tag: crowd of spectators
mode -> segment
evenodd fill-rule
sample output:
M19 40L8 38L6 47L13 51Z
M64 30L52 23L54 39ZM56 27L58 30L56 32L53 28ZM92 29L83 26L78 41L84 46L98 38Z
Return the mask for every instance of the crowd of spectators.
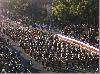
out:
M67 35L71 37L75 37L74 38L83 42L89 43L89 44L98 48L99 48L99 37L98 39L99 33L99 29L98 31L99 27L97 26L91 26L93 25L90 26L86 24L78 24L80 25L76 24L78 25L70 24L69 26L68 24L62 32L62 34Z
M39 29L53 32L57 33L61 33L62 31L62 34L67 35L71 36L69 37L74 37L76 39L80 40L80 41L89 43L89 44L94 46L98 48L99 46L99 42L98 35L99 37L99 32L98 27L99 29L98 25L83 24L75 24L70 22L66 22L66 24L63 24L60 22L56 20L57 21L53 21L53 19L50 20L52 21L46 21L42 22L38 21L37 22L33 22L32 27ZM29 18L24 16L19 18L14 19L14 17L8 15L6 12L10 12L7 10L2 10L3 16L5 13L5 16L12 18L13 18L13 19L17 24L21 22L23 25L25 24L29 26L29 20L26 20L31 18ZM6 21L8 22L8 20L9 22L8 17ZM64 30L61 29L65 28L64 29ZM18 21L15 21L16 20ZM10 22L11 24L11 21ZM66 28L65 26L66 25ZM63 28L60 28L61 27Z
M80 46L77 46L73 44L63 41L59 40L57 36L54 37L53 33L40 30L36 29L31 29L27 27L20 27L12 28L14 27L9 27L5 29L5 33L12 39L19 42L20 47L22 47L26 54L30 55L31 57L32 58L39 63L41 63L47 70L51 70L55 72L76 72L74 73L81 72L98 72L99 64L99 56L94 53L93 53L81 48Z
M80 46L77 46L73 44L63 41L59 40L58 37L54 37L54 33L50 32L50 24L48 28L48 25L35 23L36 27L33 28L35 29L31 29L28 27L17 27L19 26L14 27L10 24L14 24L13 25L15 24L10 22L12 21L6 20L5 21L9 21L4 23L1 23L4 22L4 21L0 21L2 22L0 23L4 26L5 23L6 23L7 27L3 29L4 34L8 35L12 40L16 42L16 41L19 42L20 47L23 48L24 52L29 55L39 63L41 63L47 70L51 70L55 72L66 72L68 73L73 72L77 73L78 72L99 72L99 56L94 53L93 53L81 48ZM83 23L81 27L80 27L76 25L71 25L64 30L68 33L66 33L63 31L62 31L64 35L69 35L71 37L75 37L73 38L81 40L87 42L88 42L94 46L98 47L99 46L98 39L97 41L94 37L94 33L98 32L91 26L89 29L88 27L86 32L84 29L84 25ZM16 64L14 61L13 65L15 69L13 70L11 71L16 72L15 70L17 70L16 66ZM3 69L1 66L0 68L2 68L1 70L8 72L10 70L5 69L6 67ZM47 26L48 31L43 29ZM25 72L23 71L19 71L20 69L17 72ZM8 56L8 54L11 51L9 51L6 56ZM2 50L3 45L0 47ZM8 23L9 22L9 26L8 28ZM14 55L13 58L16 58ZM11 53L14 54L14 53L15 52ZM11 61L10 57L8 60L10 59ZM12 69L8 68L9 69L11 70ZM5 50L7 49L6 47ZM56 29L55 27L54 29ZM91 36L91 40L90 38ZM40 28L37 28L38 27ZM96 42L93 42L94 41ZM6 54L6 51L5 52Z
M58 30L58 27L56 27L49 25L49 27L47 23L46 25L43 23L34 23L33 25L35 26L34 29L30 29L25 27L13 27L14 23L17 24L19 23L17 22L11 23L11 20L9 19L6 20L4 19L5 20L0 22L4 28L4 24L6 23L6 28L9 24L9 27L3 30L3 32L9 36L14 41L18 41L20 46L25 52L25 53L29 55L39 63L41 63L47 70L51 70L55 72L98 72L99 70L99 56L94 53L88 51L84 49L83 49L79 46L74 45L64 41L60 41L57 37L54 37L54 33L50 32L53 28L55 32L55 29L57 28ZM67 27L61 32L65 35L67 35L73 38L74 37L75 39L79 39L79 40L87 42L93 45L94 46L99 47L99 40L95 39L95 33L98 32L97 28L92 26L88 27L87 28L84 24L80 25L74 25L70 24L72 25L67 25ZM2 66L0 67L1 69L1 73L2 71L9 72L26 72L26 70L24 71L25 70L19 71L21 70L16 68L19 68L15 66L18 65L14 62L12 68L14 65L14 69L7 70L9 69L8 61L6 66L8 65L8 67L7 67L4 66L6 62L4 59L3 59ZM11 59L10 58L7 60L11 60L13 57L15 59L14 61L16 61L16 55L13 51L13 53L10 53L10 50L8 49L9 51L8 51L6 56L10 57L9 56L10 54L15 54L11 57ZM7 53L5 51L7 48L3 45L2 44L0 48L2 51L2 47L4 48L3 53ZM3 57L0 55L1 58L0 58L2 61L2 58L6 58L7 57ZM17 58L17 60L19 63L20 61ZM2 22L6 22L4 23L2 23ZM21 67L23 67L22 64ZM48 30L49 32L46 31ZM45 29L47 30L44 30Z
M64 41L59 40L58 37L54 37L53 33L51 32L47 32L47 29L49 31L53 30L54 32L58 31L57 32L61 30L57 28L59 28L56 21L55 20L54 25L50 22L49 22L49 24L45 23L37 23L37 22L33 24L33 27L37 29L31 29L24 27L13 27L16 25L18 25L18 22L21 26L20 22L24 23L28 25L31 19L24 16L21 16L17 14L17 16L16 16L10 12L6 9L7 10L2 10L2 14L4 15L3 17L0 13L0 27L2 28L7 27L3 30L4 34L5 34L9 36L12 40L16 42L16 41L19 42L20 47L23 48L24 52L29 55L39 63L40 63L48 70L50 70L56 72L72 73L75 72L75 73L80 72L99 72L99 56L94 53L88 51L84 49L83 49L79 46L74 45ZM8 73L17 73L24 72L24 73L28 72L16 55L16 53L11 51L3 42L1 36L0 38L0 72L3 73L7 72ZM98 27L88 26L90 27L85 26L85 24L78 25L66 24L66 26L65 30L62 31L64 35L67 35L73 38L78 39L81 41L87 42L93 45L94 46L99 47L99 40L95 39L95 34L98 33ZM19 16L21 17L16 19L15 18ZM18 20L16 21L12 22L13 19L14 20ZM4 16L10 17L5 19L6 18ZM3 19L3 20L1 19L2 17ZM8 18L11 18L11 20ZM8 26L3 26L6 25ZM11 25L15 25L13 26ZM45 28L46 30L44 30ZM62 24L61 25L62 27ZM56 25L58 26L55 26Z
M13 50L9 48L5 40L0 36L0 73L29 73L30 72L22 63L22 62L18 57L16 52L12 51Z

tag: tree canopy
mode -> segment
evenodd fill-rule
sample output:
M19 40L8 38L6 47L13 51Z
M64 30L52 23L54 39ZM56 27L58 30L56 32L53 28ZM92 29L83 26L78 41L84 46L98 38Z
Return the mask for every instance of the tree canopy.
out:
M73 21L78 20L78 22L83 23L94 24L94 25L98 23L98 14L99 16L98 11L99 13L98 9L99 11L98 6L99 5L98 2L99 4L98 0L55 0L52 6L52 16L55 17L59 18L60 20L64 22L64 21L68 20Z

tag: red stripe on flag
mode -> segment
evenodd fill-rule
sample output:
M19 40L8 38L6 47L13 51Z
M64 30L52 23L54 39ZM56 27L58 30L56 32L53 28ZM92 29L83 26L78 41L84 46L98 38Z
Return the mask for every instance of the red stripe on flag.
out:
M98 54L99 52L93 48L87 46L75 41L67 39L68 38L64 38L60 36L58 36L60 39L65 41L70 42L73 44L75 44L79 45L83 48L87 49L88 51L92 51Z

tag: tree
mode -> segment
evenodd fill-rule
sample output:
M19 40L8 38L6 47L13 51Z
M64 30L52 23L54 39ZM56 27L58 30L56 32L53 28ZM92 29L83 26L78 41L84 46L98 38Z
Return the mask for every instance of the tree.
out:
M62 22L66 22L64 21L69 20L73 22L74 20L74 24L77 20L79 23L86 23L87 25L87 22L90 26L90 24L94 25L98 24L98 17L99 13L98 15L99 10L98 12L99 8L98 10L99 6L98 8L99 3L98 5L98 0L55 0L52 7L52 12L51 16L59 18Z

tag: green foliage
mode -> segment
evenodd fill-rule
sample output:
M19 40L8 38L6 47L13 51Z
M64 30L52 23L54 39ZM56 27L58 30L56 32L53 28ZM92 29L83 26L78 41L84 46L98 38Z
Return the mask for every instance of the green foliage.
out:
M64 21L68 19L74 18L76 16L80 18L82 22L83 21L89 23L90 23L94 24L96 19L97 19L98 13L98 5L97 7L98 3L98 0L57 0L53 3L52 10L52 16L58 17L59 18Z

